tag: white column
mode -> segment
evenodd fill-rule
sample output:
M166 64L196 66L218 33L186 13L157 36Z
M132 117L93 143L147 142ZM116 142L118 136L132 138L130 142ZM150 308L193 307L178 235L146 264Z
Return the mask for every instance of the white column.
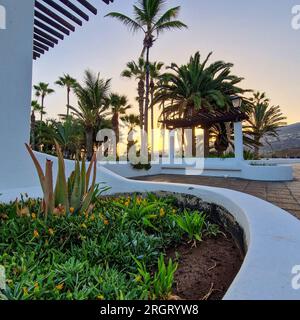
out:
M34 0L28 0L24 1L16 0L1 0L0 2L5 12L6 23L5 28L0 29L0 41L1 45L0 52L0 190L31 185L34 178L33 175L32 165L25 150L24 143L29 141L30 129L30 116L32 73L33 30Z
M169 158L170 164L174 164L175 154L175 131L173 130L171 131L169 131Z
M234 143L235 155L235 159L240 160L244 160L244 156L243 151L244 153L243 137L242 126L242 122L235 122L234 125Z

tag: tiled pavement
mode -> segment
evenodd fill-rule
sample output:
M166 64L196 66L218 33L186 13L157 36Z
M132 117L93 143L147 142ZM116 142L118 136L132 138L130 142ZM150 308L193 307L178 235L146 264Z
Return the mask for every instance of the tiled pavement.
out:
M226 188L235 190L250 194L268 201L276 205L289 212L300 219L300 164L293 165L295 180L290 182L265 182L245 180L230 178L201 177L197 176L169 175L161 175L137 178L139 180L163 182L167 182L191 184L195 184L209 186Z

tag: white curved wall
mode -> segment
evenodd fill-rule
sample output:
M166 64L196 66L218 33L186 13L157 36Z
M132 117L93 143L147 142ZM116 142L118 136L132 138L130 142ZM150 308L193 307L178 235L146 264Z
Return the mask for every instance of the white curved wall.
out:
M196 196L207 202L215 203L227 209L234 217L240 226L244 229L248 251L241 269L223 299L268 299L293 299L300 299L300 291L294 290L291 284L293 275L291 271L294 266L300 264L300 221L281 209L267 202L249 195L227 189L207 187L192 185L146 182L129 180L118 175L101 166L97 172L97 182L105 182L112 188L108 193L131 192L166 191L189 194ZM32 171L36 184L32 187L0 191L0 202L14 200L22 192L26 192L32 197L41 196L41 190L37 183L36 174ZM69 173L73 170L73 161L66 161L66 168ZM46 157L42 154L38 154L39 159L44 161ZM56 170L56 164L53 169Z

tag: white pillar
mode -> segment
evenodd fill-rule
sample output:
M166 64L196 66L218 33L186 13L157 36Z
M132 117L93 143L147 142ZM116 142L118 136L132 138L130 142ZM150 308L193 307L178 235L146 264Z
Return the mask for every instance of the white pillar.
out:
M32 165L25 150L24 143L29 141L30 129L30 116L32 73L33 30L34 0L28 0L24 1L16 0L1 0L2 12L5 11L6 28L0 30L0 42L1 46L0 51L0 190L28 186L34 181Z
M235 159L240 160L244 160L244 153L243 155L244 150L243 139L242 122L235 122L234 125L234 143L235 155Z
M170 164L174 164L175 154L175 131L173 130L171 131L169 131L169 158Z

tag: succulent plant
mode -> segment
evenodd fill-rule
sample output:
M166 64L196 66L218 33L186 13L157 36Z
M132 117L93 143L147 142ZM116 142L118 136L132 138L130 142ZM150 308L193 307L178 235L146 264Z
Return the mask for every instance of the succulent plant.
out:
M86 162L83 157L81 164L77 159L75 163L75 168L68 179L66 180L65 165L61 149L57 142L55 142L58 159L58 170L55 188L53 190L53 162L46 159L45 172L43 170L39 162L28 144L25 145L33 161L37 171L44 196L42 204L42 209L45 217L58 211L67 214L83 212L83 213L92 210L91 202L96 189L96 155L95 153L86 171ZM91 174L92 176L92 181L90 185Z

